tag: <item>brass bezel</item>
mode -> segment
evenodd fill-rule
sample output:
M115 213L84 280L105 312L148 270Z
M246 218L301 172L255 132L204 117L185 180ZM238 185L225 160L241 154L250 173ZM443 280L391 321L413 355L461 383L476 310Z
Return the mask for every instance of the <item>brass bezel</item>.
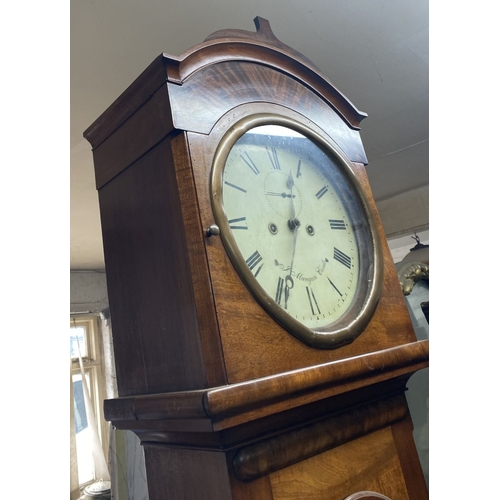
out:
M382 286L383 260L380 239L374 221L374 216L348 158L329 139L297 120L274 113L257 113L245 117L233 124L221 139L213 160L210 189L212 208L215 220L220 229L220 236L226 251L232 263L243 282L257 301L282 327L309 346L326 349L335 348L353 341L366 327L376 309ZM222 196L223 184L223 174L227 158L234 144L240 137L251 129L262 125L279 125L290 128L306 136L337 160L360 203L360 207L368 224L370 239L370 248L365 249L371 258L363 263L368 274L366 290L363 294L358 285L357 296L348 310L336 321L324 327L311 329L299 322L278 305L265 291L258 282L248 267L231 232L224 209Z

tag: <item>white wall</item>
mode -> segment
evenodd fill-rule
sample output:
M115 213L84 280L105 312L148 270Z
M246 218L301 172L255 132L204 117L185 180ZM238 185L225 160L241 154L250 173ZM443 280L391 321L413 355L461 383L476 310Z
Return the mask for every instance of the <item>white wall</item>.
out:
M70 313L99 313L108 307L108 298L105 271L85 270L70 271Z
M387 199L377 201L376 203L384 230L387 238L391 240L400 236L428 230L429 226L429 186L427 185L398 195Z

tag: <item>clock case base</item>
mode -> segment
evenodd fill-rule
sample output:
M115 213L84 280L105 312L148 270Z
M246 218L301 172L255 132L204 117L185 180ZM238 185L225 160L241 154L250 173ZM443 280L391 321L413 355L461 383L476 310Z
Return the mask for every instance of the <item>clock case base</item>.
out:
M112 414L118 410L117 399L105 409L117 428L133 430L139 437L144 447L150 500L166 497L198 499L227 499L344 498L358 491L375 491L393 499L427 499L427 491L412 436L412 426L404 395L408 371L424 366L426 361L399 370L402 375L356 389L356 383L350 385L350 390L319 400L317 386L293 401L275 395L271 401L263 390L257 391L261 398L257 401L249 396L246 404L240 404L240 414L233 408L227 408L229 400L219 393L232 389L250 393L254 388L222 388L206 391L125 398L120 414ZM334 394L345 387L329 387L328 394ZM421 349L418 358L425 358L425 349ZM265 380L252 383L256 385L269 383ZM214 395L222 397L219 401L210 399ZM385 379L380 372L376 380Z
M272 108L300 120L324 134L350 159L375 217L378 233L384 235L364 168L367 162L359 134L359 122L365 117L308 60L274 38L267 21L257 17L257 33L232 30L216 33L178 58L162 54L84 134L93 147L96 181L99 197L119 399L105 401L106 418L119 428L130 429L140 436L145 447L150 499L163 498L168 486L174 498L287 498L284 488L288 480L279 475L330 454L376 435L384 442L392 441L391 455L406 484L394 498L424 498L426 487L419 470L403 393L407 377L428 364L428 342L417 342L386 241L382 238L384 276L378 308L364 331L351 344L332 350L317 350L302 343L268 317L253 299L230 264L219 238L206 238L206 229L213 223L208 182L213 155L224 128L246 114ZM295 451L287 451L301 460L253 480L237 478L234 459L238 450L268 442L274 446L289 438L301 450L310 440L297 439L302 428L329 435L330 426L348 434L342 439L331 437L325 451L315 447L314 456ZM206 479L200 486L206 495L192 491L194 473ZM345 462L345 481L351 481L355 470ZM371 469L377 464L365 463L360 470ZM364 422L358 438L357 418ZM311 476L306 465L300 476ZM236 400L242 405L224 407ZM325 462L336 463L333 455Z

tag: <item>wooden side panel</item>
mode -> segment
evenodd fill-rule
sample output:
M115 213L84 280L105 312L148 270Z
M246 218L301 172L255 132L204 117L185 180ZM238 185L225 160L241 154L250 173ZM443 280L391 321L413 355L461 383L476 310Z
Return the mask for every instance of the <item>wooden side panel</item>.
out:
M341 500L353 493L366 490L373 491L384 494L392 500L411 500L407 493L405 481L390 427L388 427L333 449L270 475L273 494L273 500L307 500L313 498L317 500Z
M182 133L172 139L172 148L177 182L186 237L187 251L191 273L190 278L193 284L193 290L199 326L199 335L206 370L207 382L209 387L219 386L227 384L227 380L222 351L207 259L205 248L206 230L202 225L197 201L197 197L186 134Z
M219 452L152 446L145 445L145 460L148 483L149 500L183 499L190 500L232 500L231 490L224 452Z
M205 388L207 382L198 331L198 322L189 261L170 140L167 138L99 190L100 205L109 299L113 330L118 389L120 396Z
M102 143L93 150L97 190L99 189L167 135L173 128L167 91L164 85L128 119L122 124Z

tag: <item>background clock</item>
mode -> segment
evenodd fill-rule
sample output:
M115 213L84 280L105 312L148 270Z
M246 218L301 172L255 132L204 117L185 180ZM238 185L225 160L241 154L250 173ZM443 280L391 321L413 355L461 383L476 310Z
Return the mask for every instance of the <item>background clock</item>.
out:
M359 491L375 491L394 500L423 499L428 495L412 436L412 425L404 394L407 380L414 372L428 365L428 341L417 341L374 202L365 169L367 161L358 127L365 114L357 110L311 62L275 38L266 19L256 18L257 33L224 29L177 57L161 54L84 134L92 145L100 207L119 399L105 401L105 416L117 428L134 430L144 446L149 500L168 497L210 500L283 500L291 498L345 498ZM210 236L215 225L220 226L220 237ZM280 132L269 133L268 125L278 126Z
M266 311L295 336L314 347L335 347L351 341L363 330L374 311L380 292L381 274L379 240L373 226L371 212L347 160L321 136L312 132L299 122L274 115L251 115L234 125L222 140L215 157L212 175L212 205L225 247L243 281Z

